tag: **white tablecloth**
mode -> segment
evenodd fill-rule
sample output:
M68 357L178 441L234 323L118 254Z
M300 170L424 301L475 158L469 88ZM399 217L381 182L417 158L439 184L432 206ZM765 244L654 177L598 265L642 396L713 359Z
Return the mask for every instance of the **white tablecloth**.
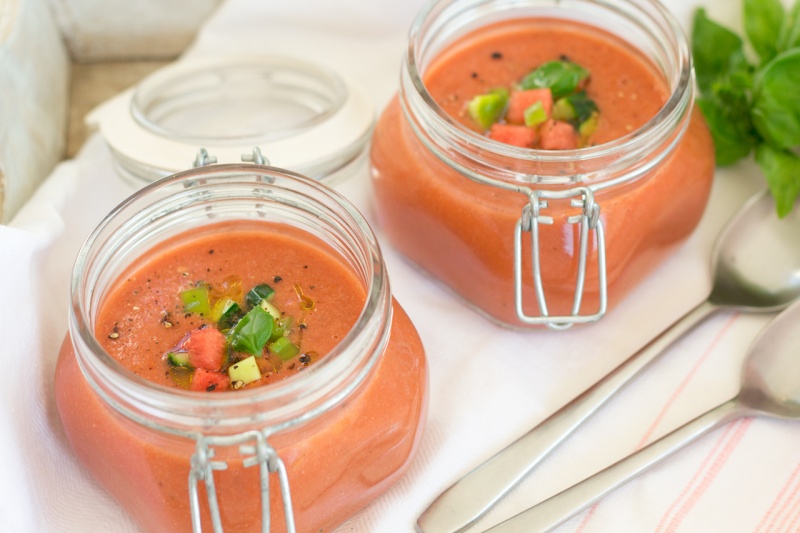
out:
M709 206L696 234L600 324L562 332L511 332L490 324L428 278L415 271L382 241L394 293L418 326L430 361L430 406L428 424L417 456L407 475L385 495L343 525L341 532L411 532L417 516L442 489L584 390L675 319L703 299L710 287L709 256L715 235L726 220L763 183L754 165L746 163L718 172ZM104 140L94 136L76 159L62 163L8 227L0 225L0 266L3 302L0 306L0 361L8 379L0 394L0 453L5 465L0 476L0 530L15 532L137 532L137 527L76 462L65 441L53 401L53 371L59 345L66 330L69 279L73 259L83 239L104 214L133 190L115 176ZM735 422L710 434L562 526L559 531L599 531L772 532L800 530L800 424L755 418ZM586 476L735 394L744 350L768 317L721 312L681 341L574 435L473 530L480 531ZM229 0L208 23L189 53L264 51L302 56L340 70L364 85L379 110L395 90L406 31L420 2L338 0L330 3ZM362 166L352 178L336 186L372 219L367 170ZM740 28L737 2L706 0L712 16ZM668 4L687 29L695 2L687 0Z

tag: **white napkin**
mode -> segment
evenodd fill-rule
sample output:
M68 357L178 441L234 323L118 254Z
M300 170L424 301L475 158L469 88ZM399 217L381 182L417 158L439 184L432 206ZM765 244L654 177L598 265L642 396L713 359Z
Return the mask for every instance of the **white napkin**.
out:
M397 256L378 229L394 293L419 328L430 362L430 404L428 424L418 453L407 475L391 490L342 526L341 532L411 532L417 516L444 488L574 397L703 298L709 289L709 259L712 242L722 224L763 182L752 164L718 172L709 207L696 234L600 324L563 332L510 332L489 323ZM0 356L10 378L0 394L0 449L7 465L0 479L0 522L5 530L18 532L135 532L139 529L74 460L63 438L52 398L53 364L66 328L69 277L73 258L83 238L113 205L133 191L113 173L110 156L101 138L94 137L75 160L62 164L8 228L0 226L0 262L4 303L0 311ZM559 531L798 531L800 517L800 424L747 419L721 428L629 484L561 527ZM733 395L738 385L740 364L747 345L768 317L719 313L686 337L583 427L473 529L479 531L564 488ZM266 51L301 56L340 70L361 83L381 109L396 88L406 30L420 3L341 1L334 3L229 0L207 24L189 54ZM372 219L367 169L363 167L337 187ZM722 0L707 2L713 15L723 20L733 12ZM695 2L670 3L686 26Z

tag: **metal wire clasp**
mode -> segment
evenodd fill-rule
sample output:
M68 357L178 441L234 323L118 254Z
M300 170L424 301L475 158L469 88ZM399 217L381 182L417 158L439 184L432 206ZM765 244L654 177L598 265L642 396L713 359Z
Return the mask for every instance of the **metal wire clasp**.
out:
M254 147L250 153L242 154L240 159L244 162L251 162L257 165L270 165L269 159L263 155L259 147ZM216 156L212 155L204 148L200 148L192 165L195 168L202 167L217 163L218 161Z
M529 192L529 201L523 209L522 214L515 227L514 252L515 311L520 321L530 325L546 325L553 329L566 329L577 323L584 323L597 320L604 315L607 305L607 295L605 249L603 225L600 219L600 207L594 200L593 191L585 187L577 187L563 191L538 190ZM581 213L567 218L569 224L580 224L580 233L578 259L579 263L571 316L549 316L543 285L540 262L539 241L539 224L553 224L553 218L541 215L540 211L548 207L547 199L565 199L571 197L570 206L581 208ZM599 307L597 313L590 315L579 315L585 280L589 230L593 230L596 236L598 268ZM527 316L523 309L522 250L522 231L531 231L531 246L533 279L540 316Z
M283 505L287 533L296 533L288 478L284 463L269 443L265 434L258 431L250 431L234 436L199 436L196 440L196 450L191 459L191 467L189 475L189 494L193 533L202 533L198 488L200 481L205 483L208 504L214 533L222 533L223 529L214 481L214 470L227 470L228 464L224 461L213 461L215 454L214 446L232 446L239 445L239 452L244 458L242 462L244 467L259 466L262 522L262 533L269 533L271 513L270 506L270 474L277 471Z

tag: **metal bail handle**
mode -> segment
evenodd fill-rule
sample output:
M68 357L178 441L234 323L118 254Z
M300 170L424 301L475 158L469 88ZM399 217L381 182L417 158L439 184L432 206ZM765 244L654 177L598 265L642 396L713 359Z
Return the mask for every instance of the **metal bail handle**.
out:
M216 451L211 446L232 446L239 445L239 452L245 457L242 462L244 467L259 466L262 525L262 533L269 533L271 516L270 503L270 474L276 471L278 475L287 533L296 533L289 483L286 468L274 448L270 446L264 433L257 431L251 431L239 435L211 437L199 436L196 443L196 450L191 459L191 467L189 475L189 494L193 533L202 533L198 488L201 481L205 483L208 504L214 533L223 533L218 501L214 481L213 470L227 470L228 464L224 461L212 461Z
M585 187L578 187L564 191L530 191L529 202L523 209L522 214L515 227L514 250L515 311L520 321L529 325L546 325L553 329L565 330L576 323L585 323L598 320L605 314L607 303L607 294L605 248L603 225L599 217L600 207L594 200L593 191ZM547 199L566 199L571 198L571 206L582 208L581 214L568 217L567 222L571 224L580 224L580 236L578 256L579 263L572 309L572 314L567 316L549 316L542 280L539 246L539 224L553 224L553 218L541 215L540 211L548 207ZM593 230L596 236L597 248L599 303L597 312L590 315L579 315L584 288L589 234L589 230ZM527 316L523 309L522 238L523 231L531 233L531 246L533 279L540 316Z

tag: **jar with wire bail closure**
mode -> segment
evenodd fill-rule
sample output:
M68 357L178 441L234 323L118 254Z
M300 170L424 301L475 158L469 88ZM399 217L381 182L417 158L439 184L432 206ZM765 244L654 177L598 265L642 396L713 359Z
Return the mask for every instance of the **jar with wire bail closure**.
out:
M547 325L555 330L598 320L694 230L707 202L714 171L713 145L700 112L693 108L693 72L688 44L676 21L659 2L648 0L569 1L542 0L445 0L431 3L418 15L411 29L398 94L379 118L373 137L371 160L377 218L393 246L412 262L438 279L475 309L501 324L519 329ZM526 31L539 35L536 47L553 49L553 60L564 54L588 69L609 70L621 57L647 71L664 90L664 101L641 126L612 139L574 149L552 150L514 146L496 141L467 126L460 115L467 106L456 90L462 85L493 87L490 72L537 67L533 59L520 53L521 39L512 44L507 34ZM635 106L630 87L619 86L619 94L629 99L623 104ZM625 80L625 69L619 66L609 81ZM614 59L597 56L603 47L617 51ZM598 44L580 49L568 36ZM600 74L592 71L589 89ZM452 111L454 99L463 111Z
M69 331L57 363L55 384L56 404L69 441L80 462L146 531L331 531L390 487L405 471L420 440L427 406L427 367L420 339L406 314L392 298L380 249L364 219L344 198L313 180L264 164L204 165L214 154L200 153L197 167L151 184L124 201L94 230L80 251L73 271ZM355 323L327 354L295 375L257 387L220 392L199 392L167 387L136 374L105 350L96 330L102 306L121 277L159 245L211 232L263 223L285 226L288 235L310 235L313 243L319 241L354 275L366 296ZM244 158L268 164L257 150Z

